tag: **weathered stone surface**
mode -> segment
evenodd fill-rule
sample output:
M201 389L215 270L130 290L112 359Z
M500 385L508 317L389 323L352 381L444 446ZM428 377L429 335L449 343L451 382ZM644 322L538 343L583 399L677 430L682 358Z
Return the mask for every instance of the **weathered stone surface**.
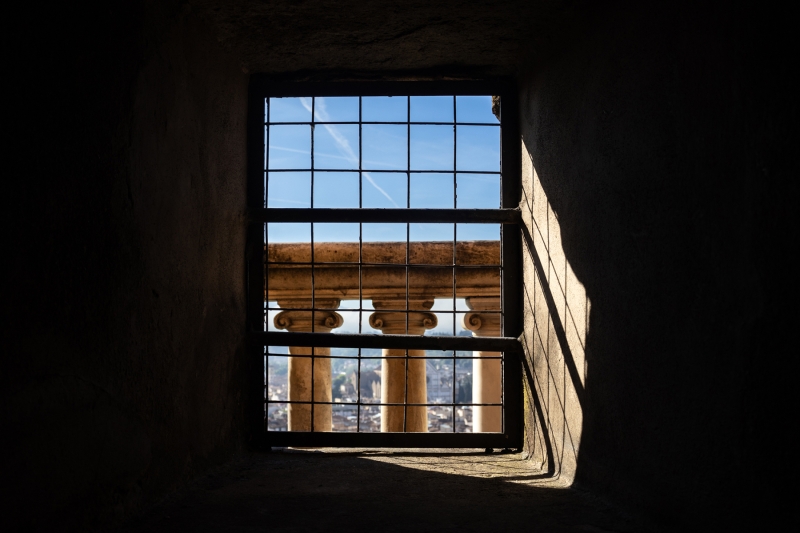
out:
M412 243L410 257L415 266L406 267L395 264L406 262L406 243L364 243L363 257L365 262L369 261L390 263L386 265L366 265L359 268L357 264L359 258L358 243L316 243L314 256L315 262L331 262L314 266L313 283L315 297L320 299L331 298L345 299L374 298L404 300L407 286L411 300L421 302L438 298L452 298L455 275L455 296L497 296L500 290L500 241L464 241L456 244L456 266L446 267L453 264L453 242ZM312 272L309 264L297 264L311 261L310 244L296 243L269 244L269 260L278 263L268 267L268 300L299 298L309 298L312 291Z
M463 1L433 3L422 0L401 0L379 6L353 0L346 0L332 4L319 0L307 0L302 2L238 0L231 2L193 0L196 11L214 24L221 44L242 58L243 66L251 72L263 72L282 76L291 75L314 78L332 71L356 71L379 77L387 74L402 78L474 76L476 72L486 75L512 75L534 47L548 35L538 30L539 24L544 29L550 12L563 11L562 3L512 1L480 5Z
M501 403L503 398L503 388L502 363L500 359L490 358L500 356L501 352L479 351L472 354L477 357L485 357L485 359L474 359L472 380L473 386L473 403ZM468 297L465 302L472 312L464 314L463 323L464 328L473 332L473 336L501 336L501 317L500 313L501 301L500 297ZM473 432L503 432L503 418L502 407L496 406L474 406L473 411Z
M381 385L381 402L399 404L426 404L427 400L426 361L420 358L426 355L425 350L408 350L398 349L382 349L383 356L388 358L382 360ZM369 325L385 334L423 335L426 330L435 328L437 324L436 314L423 312L382 312L381 309L401 309L405 307L406 300L373 299L373 306L378 310L369 316ZM382 405L381 410L381 432L427 432L428 428L427 407L423 405ZM433 305L433 300L426 301L408 302L411 309L430 309Z
M315 348L290 346L288 367L288 399L293 402L321 402L332 402L330 348L322 347ZM338 300L319 301L303 300L278 301L280 306L286 310L276 314L273 320L275 328L295 332L310 332L327 333L343 324L342 315L332 311L323 311L291 310L292 308L307 309L315 305L323 309L335 309L340 304ZM290 403L288 407L288 431L331 431L332 423L332 406L328 403L315 404L313 410L311 404Z

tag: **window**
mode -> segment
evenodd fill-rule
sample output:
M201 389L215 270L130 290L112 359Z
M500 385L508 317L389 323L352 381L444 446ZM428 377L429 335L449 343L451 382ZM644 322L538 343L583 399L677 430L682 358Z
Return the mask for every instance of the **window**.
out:
M520 333L519 145L512 92L508 84L483 82L312 83L270 84L266 78L253 77L250 101L248 198L251 221L248 237L248 326L254 366L252 420L265 446L520 447L522 435L521 378L517 337ZM502 123L496 115L498 99L504 106Z

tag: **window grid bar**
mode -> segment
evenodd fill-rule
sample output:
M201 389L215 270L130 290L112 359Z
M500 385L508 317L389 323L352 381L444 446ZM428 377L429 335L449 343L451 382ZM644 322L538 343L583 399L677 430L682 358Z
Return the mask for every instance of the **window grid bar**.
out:
M312 309L316 308L315 297L316 292L315 285L314 244L315 242L314 236L315 224L312 223L310 236L311 244L311 300L312 304L311 329L312 333L315 333L316 311ZM310 204L312 209L314 208L315 186L315 174L314 169L315 165L314 156L315 128L312 123L311 128L311 193ZM315 390L315 360L312 356L311 365L311 418L310 423L311 431L314 431L315 414L314 410ZM316 97L312 97L312 107L311 112L313 121L315 114L315 107ZM316 351L316 347L312 347L311 354L314 355Z
M449 174L455 172L459 174L501 175L501 171L450 170L443 170L439 169L435 170L394 169L362 169L366 173L391 173L398 174L405 173L418 174L422 173L427 174ZM275 173L286 172L309 172L311 168L287 168L271 169L265 167L265 172ZM354 173L359 172L359 169L332 169L316 168L314 172L322 173L326 172L339 173Z
M408 392L408 376L409 358L408 349L406 346L405 351L405 362L404 397L403 426L403 432L407 432L407 414ZM411 167L410 161L411 159L410 146L411 142L410 117L411 113L410 96L406 96L407 110L407 164L406 168L410 171ZM410 308L409 297L409 268L406 264L405 271L405 289L406 309ZM410 263L410 223L406 222L406 263ZM411 175L409 171L407 174L407 203L406 207L410 209L411 183ZM409 335L409 315L407 311L405 314L405 333Z
M456 410L455 406L456 394L456 381L457 377L456 366L455 351L453 351L452 366L453 370L451 391L452 395L453 405L451 408L452 422L452 430L455 434L456 426ZM452 96L453 106L453 169L457 169L457 120L456 97ZM455 337L455 325L456 317L455 313L456 301L456 273L454 267L452 284L453 294L452 304L454 313L453 316L453 331L452 333ZM453 228L454 232L453 236L452 261L454 265L457 263L456 249L457 245L458 229L458 224L453 224ZM455 209L457 205L457 183L456 174L454 171L453 176L453 208Z
M342 261L340 262L327 261L325 262L318 262L313 265L318 266L327 266L333 268L339 267L344 268L350 268L354 266L399 267L407 266L420 269L453 269L454 267L458 269L484 269L503 270L500 264L447 264L425 263L390 263L368 262ZM312 262L304 262L300 261L296 262L282 261L265 261L268 265L286 268L311 266Z
M437 403L433 402L423 403L398 403L378 402L376 403L362 402L361 405L368 406L421 406L440 406L444 407L449 406L467 407L474 406L502 406L502 403ZM266 400L265 404L291 404L308 405L310 404L329 405L355 406L359 404L352 402L314 401L282 400Z
M265 355L276 357L309 358L336 359L353 359L353 356L343 355L306 355L290 354L274 352L267 352ZM455 359L461 360L482 359L496 359L501 360L504 356L455 356ZM404 359L405 355L399 356L382 355L378 356L361 356L365 360ZM417 359L434 359L439 360L452 357L443 355L433 355L431 356L418 356ZM442 350L449 352L453 350ZM433 352L435 350L425 350ZM465 350L456 350L460 352Z
M492 351L518 354L522 352L522 346L519 339L511 337L493 337L427 336L387 334L351 334L268 331L268 332L252 334L252 340L270 346L297 346L343 348L403 348L442 351L452 350L469 351Z
M263 282L266 296L269 288L268 263L269 236L268 225L265 221L262 227L262 233L264 238L265 246L262 262L262 266L264 277ZM263 359L265 370L264 384L263 387L264 390L263 395L268 398L268 392L270 379L269 362L269 354ZM269 127L265 127L265 145L264 150L265 154L264 165L265 169L269 168L269 140L270 131ZM263 203L262 201L262 208L266 209L268 205L269 193L269 173L265 171ZM262 331L267 331L269 328L269 303L267 300L263 310ZM268 404L263 408L263 416L265 429L268 430ZM267 124L269 122L271 107L271 101L265 98L266 104ZM265 346L263 351L268 352L268 347Z
M363 260L363 223L359 222L359 294L358 325L358 333L362 334L362 328L363 316L362 312L363 302L363 274L362 270ZM363 173L361 172L362 166L362 97L359 95L359 133L358 137L359 143L359 210L363 205ZM360 433L361 425L361 382L362 360L362 349L359 347L358 352L357 390L357 397L358 403L356 425L356 433Z
M335 310L333 309L322 308L294 307L287 309L277 307L269 307L268 310L285 310L298 311L331 310ZM381 309L380 312L395 312L399 313L412 312L420 312L425 310L423 309L410 308L412 309ZM448 315L464 313L469 313L469 310L456 310L455 311L445 310L436 310L431 312L439 314L446 314ZM353 308L341 309L344 311L372 311L362 307L359 308ZM481 311L482 314L490 314L501 315L500 311ZM335 335L340 335L337 333L331 333Z
M285 125L310 125L314 124L325 125L358 125L362 124L373 125L406 125L407 123L413 125L431 125L448 126L455 123L451 122L430 122L408 121L406 122L400 121L315 121L311 122L305 121L299 121L295 122L265 122L264 126ZM461 126L500 127L500 123L483 123L457 122L456 125Z
M270 223L287 222L332 222L336 223L347 222L357 222L368 223L372 222L397 223L409 222L414 223L488 223L517 225L521 223L521 211L517 209L422 209L418 208L400 209L392 209L366 208L362 209L348 208L315 208L272 208L260 210L251 210L249 214L251 220Z

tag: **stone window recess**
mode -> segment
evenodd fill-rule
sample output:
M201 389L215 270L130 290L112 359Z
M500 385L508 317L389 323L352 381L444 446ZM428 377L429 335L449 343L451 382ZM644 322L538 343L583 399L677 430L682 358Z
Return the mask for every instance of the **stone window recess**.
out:
M249 140L248 332L256 375L253 380L252 422L263 446L478 447L521 447L521 431L520 321L519 150L514 91L502 82L438 82L275 84L255 75L251 84Z

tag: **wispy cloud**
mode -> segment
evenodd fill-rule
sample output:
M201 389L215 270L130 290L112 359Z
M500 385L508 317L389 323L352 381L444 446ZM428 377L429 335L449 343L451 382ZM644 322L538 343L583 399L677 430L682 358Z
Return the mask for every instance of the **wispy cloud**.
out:
M270 144L269 147L270 152L275 151L281 151L305 154L310 154L310 150L305 150L287 147L284 147ZM349 161L353 160L349 157L321 152L315 152L315 156L323 156L327 158L344 160ZM375 167L388 166L384 163L379 161L361 159L363 164L375 165ZM357 160L353 167L357 168Z
M308 205L309 202L298 201L280 198L270 197L270 202L285 203L295 204L302 205Z
M358 168L358 158L349 142L334 125L326 124L321 125L326 129L349 161L353 164L353 168ZM315 120L326 121L330 119L325 108L324 100L318 100L313 109ZM400 207L388 193L378 185L368 173L364 171L363 175L371 185L383 195L396 207ZM312 107L310 101L305 98L300 98L301 103L308 111L312 111Z

